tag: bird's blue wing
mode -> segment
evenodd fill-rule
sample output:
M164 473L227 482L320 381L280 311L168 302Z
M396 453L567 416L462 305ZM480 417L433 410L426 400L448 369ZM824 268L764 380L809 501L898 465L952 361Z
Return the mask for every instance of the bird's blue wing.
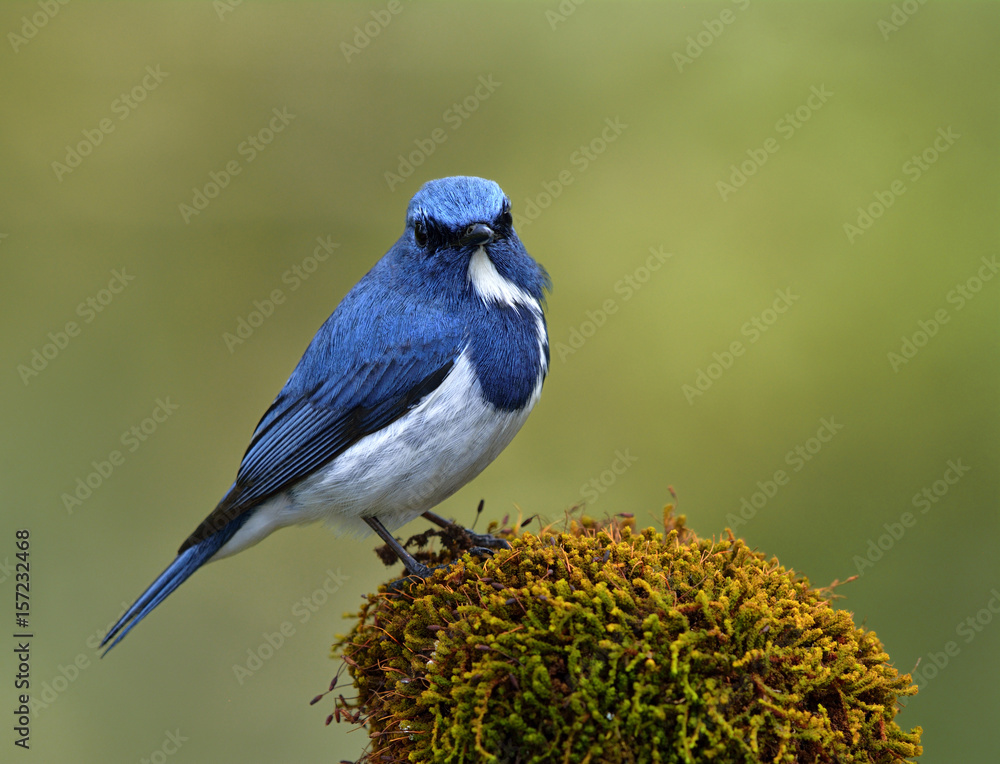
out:
M452 367L455 359L449 352L448 357L428 359L425 355L359 364L352 372L319 385L303 394L281 395L272 407L266 421L257 428L239 470L236 485L243 488L245 498L258 501L311 473L365 436L383 428L418 404L426 395L438 387Z
M180 554L227 526L236 517L316 471L367 435L384 428L410 410L441 384L456 362L466 341L462 327L441 313L428 320L427 314L417 316L413 308L404 304L381 306L377 317L358 315L364 307L348 297L324 324L283 389L256 428L234 484L226 496L179 549Z

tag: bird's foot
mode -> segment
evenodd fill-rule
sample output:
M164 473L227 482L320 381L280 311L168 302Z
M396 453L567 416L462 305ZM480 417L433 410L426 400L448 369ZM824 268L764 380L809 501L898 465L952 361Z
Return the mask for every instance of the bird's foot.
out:
M425 565L421 565L418 570L407 571L407 575L390 582L386 587L391 592L401 592L405 587L423 583L424 579L429 578L439 568L448 567L445 565L440 565L435 568L429 568Z
M444 533L450 536L460 538L471 547L502 549L512 549L510 543L504 539L495 536L491 534L479 534L430 511L425 511L422 516L443 529ZM483 503L481 500L476 515L482 511Z
M478 545L472 547L467 550L469 554L479 557L492 557L495 553L494 549ZM510 545L502 539L493 539L497 541L507 545L499 548L511 549Z
M453 560L452 562L437 566L429 567L418 562L406 566L408 575L394 581L389 584L387 588L391 591L398 592L402 590L404 586L419 583L432 575L435 571L449 568L459 560ZM466 550L469 554L477 557L490 558L496 553L493 549L482 546L474 546ZM510 548L509 544L502 548ZM502 539L494 539L502 542Z
M477 534L468 529L463 529L466 536L473 545L471 551L475 549L512 549L511 544L505 539L489 534Z

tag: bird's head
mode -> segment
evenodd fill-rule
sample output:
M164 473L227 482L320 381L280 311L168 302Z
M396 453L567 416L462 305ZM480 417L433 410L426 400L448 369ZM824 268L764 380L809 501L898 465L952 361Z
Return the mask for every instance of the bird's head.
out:
M436 280L442 288L474 296L485 302L516 304L528 296L537 301L543 300L543 290L549 287L549 278L545 270L530 257L514 230L510 201L496 182L476 177L458 176L429 181L424 184L411 200L407 210L406 229L400 242L422 271Z

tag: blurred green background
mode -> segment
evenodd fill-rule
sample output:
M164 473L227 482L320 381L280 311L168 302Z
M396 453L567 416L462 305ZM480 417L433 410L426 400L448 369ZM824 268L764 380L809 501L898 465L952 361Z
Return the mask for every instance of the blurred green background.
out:
M33 716L27 761L316 762L358 758L366 733L323 723L333 701L307 705L337 671L327 649L363 596L387 577L368 540L338 539L320 527L286 530L244 554L204 569L169 599L106 660L97 661L96 640L157 574L230 484L253 427L334 305L400 235L408 199L426 179L464 173L496 179L511 197L525 246L553 275L548 317L554 357L542 401L513 445L483 475L439 508L469 524L481 497L491 519L521 510L554 521L583 500L592 514L634 511L643 525L656 522L673 485L691 526L703 536L733 531L821 586L860 573L838 603L879 636L903 673L921 661L921 691L897 717L902 727L924 726L925 762L996 760L1000 618L998 538L997 304L998 90L1000 7L993 3L463 3L54 3L0 5L0 277L3 511L0 526L0 597L8 614L14 605L15 528L31 530ZM13 760L14 663L9 635L1 644L5 759ZM65 500L117 449L122 458L79 505ZM277 289L283 299L261 322L250 314ZM258 323L240 344L225 341L243 319ZM212 197L197 214L184 211L198 190Z

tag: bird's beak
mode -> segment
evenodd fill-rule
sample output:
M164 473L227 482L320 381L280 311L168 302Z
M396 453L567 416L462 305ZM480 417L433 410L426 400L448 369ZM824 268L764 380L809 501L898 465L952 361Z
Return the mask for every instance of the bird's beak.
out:
M479 246L491 242L494 238L494 231L484 223L475 223L468 226L459 241L460 244L465 245Z

